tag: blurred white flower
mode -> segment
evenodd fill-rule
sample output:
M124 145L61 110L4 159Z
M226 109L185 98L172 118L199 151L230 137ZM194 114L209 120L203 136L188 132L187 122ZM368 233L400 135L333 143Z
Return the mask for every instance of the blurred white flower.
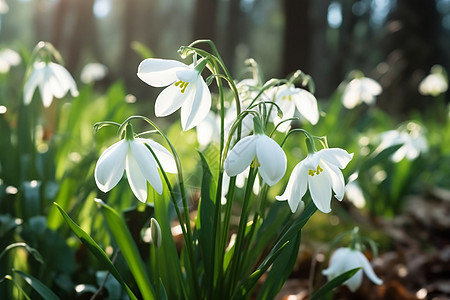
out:
M363 271L374 284L381 285L382 281L375 273L370 263L363 253L357 250L344 247L341 247L336 250L331 257L328 268L322 271L322 274L326 276L329 281L342 274L350 270L357 268L363 268L359 270L358 269L357 273L343 283L354 293L360 286L362 282L363 275Z
M391 130L384 132L379 135L381 142L376 151L379 152L389 147L402 144L403 146L398 149L391 157L393 162L399 162L405 158L408 160L413 160L417 158L420 154L428 152L428 144L426 139L423 133L422 127L418 124L414 122L410 122L406 125L406 129L400 130Z
M319 112L316 97L305 89L297 88L292 84L288 86L286 84L275 88L275 103L279 106L283 113L282 119L277 114L274 118L274 123L277 124L281 121L293 117L296 109L301 115L313 125L317 124L319 117ZM278 126L277 130L283 132L289 130L291 121L288 121Z
M160 87L169 86L161 92L157 98L155 104L155 114L159 117L170 115L181 107L181 123L184 131L188 130L196 126L205 119L211 107L211 94L206 84L201 75L201 73L206 63L205 59L197 64L187 65L178 61L173 60L157 59L149 58L141 62L139 66L137 75L141 80L150 85L156 87Z
M352 109L363 102L369 105L374 105L376 100L375 96L381 94L382 88L380 84L374 80L370 78L364 77L356 78L350 81L346 87L343 94L342 99L343 105L348 109Z
M214 112L210 111L204 120L198 124L196 128L197 138L198 142L201 147L205 147L213 142L219 142L220 136L220 118Z
M283 176L285 174L287 162L285 153L277 143L269 137L263 134L257 134L245 137L238 142L229 153L225 161L224 168L228 176L235 176L243 172L253 163L256 157L257 160L259 173L261 176L264 182L271 186L277 183Z
M0 14L4 14L8 13L9 9L9 7L7 3L6 4L6 0L0 0Z
M137 138L130 139L126 138L114 144L105 150L99 159L96 165L94 174L96 183L99 189L106 193L116 186L122 177L125 170L126 171L128 182L135 196L142 202L146 202L147 198L147 181L150 183L157 193L161 194L163 189L162 183L158 169L158 165L152 154L146 146L147 145L152 149L160 162L165 172L172 173L177 173L175 161L172 155L168 150L158 143L150 139Z
M355 205L355 207L359 208L360 209L364 207L366 203L366 200L364 196L363 192L356 179L350 180L349 178L349 182L346 184L345 189L345 194L347 199Z
M5 49L0 51L0 73L8 73L9 71L11 66L15 66L20 64L21 60L21 58L19 54L15 51L11 49Z
M440 73L431 73L422 80L419 85L419 92L423 95L425 95L438 96L438 95L446 92L448 88L448 83L446 78Z
M43 104L46 107L50 106L54 97L61 98L65 96L70 90L72 97L77 97L79 93L75 81L68 71L61 65L51 62L47 63L43 62L35 62L33 65L32 71L24 87L24 102L27 106L31 101L35 90L38 86L40 92Z
M100 63L87 63L83 68L81 72L80 78L83 83L88 84L93 83L93 82L102 80L108 73L108 68L104 65Z
M333 190L336 198L340 201L343 200L345 183L343 175L340 169L344 169L353 157L353 153L351 154L344 150L339 148L320 149L322 150L309 155L295 166L290 176L288 184L284 192L281 196L275 196L278 201L287 201L293 213L297 210L298 206L304 206L302 199L306 192L307 188L309 188L312 200L318 209L325 213L331 212L331 199Z

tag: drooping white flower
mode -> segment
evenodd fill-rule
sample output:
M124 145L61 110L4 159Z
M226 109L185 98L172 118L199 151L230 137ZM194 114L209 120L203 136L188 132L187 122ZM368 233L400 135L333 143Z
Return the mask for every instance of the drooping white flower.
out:
M419 85L419 91L422 95L426 95L437 96L442 93L446 92L448 88L448 83L445 77L440 73L431 73L422 80Z
M398 149L391 157L393 162L399 162L405 158L408 160L413 160L417 158L420 154L428 152L428 142L423 134L423 130L421 126L414 122L409 122L404 130L391 130L384 132L379 135L381 142L376 151L379 152L389 147L402 144L403 146Z
M80 78L83 83L88 84L93 83L93 82L102 80L107 74L108 72L108 68L104 65L100 63L87 63L83 68L80 75Z
M9 7L5 0L0 0L0 14L4 14L8 13L9 9Z
M264 182L271 186L277 183L283 176L285 174L287 162L285 153L282 149L274 140L263 134L256 134L254 135L245 137L238 142L229 153L225 161L224 167L227 174L229 177L235 176L245 171L252 163L256 158L257 160L259 173L261 176Z
M374 80L370 78L364 77L356 78L350 81L346 87L343 94L342 99L343 104L345 108L351 109L364 102L369 105L375 104L376 96L382 93L382 88L380 84Z
M275 196L278 201L287 201L293 213L295 212L302 201L302 197L305 195L307 188L309 188L312 199L317 208L324 213L329 213L331 210L331 203L332 191L334 191L335 196L339 201L343 200L345 184L343 175L340 169L344 169L353 157L353 153L351 154L344 150L339 148L320 149L322 150L310 154L303 160L296 165L293 170L286 188L284 192L281 196Z
M147 180L157 193L161 194L163 189L162 183L158 169L158 165L154 157L145 144L151 147L166 173L177 173L177 168L173 156L168 150L158 143L150 139L137 138L135 139L124 139L107 148L100 157L96 165L94 174L96 183L99 189L106 193L116 186L122 177L125 170L129 184L135 196L142 202L147 201Z
M54 97L61 98L65 96L70 90L72 97L77 97L79 93L75 81L68 71L61 65L51 62L48 63L39 61L34 63L32 71L24 87L24 102L27 106L31 101L35 90L38 86L40 92L43 104L46 107L50 106Z
M0 51L0 73L5 73L9 72L11 66L15 66L21 63L21 58L19 54L15 51L11 49L5 49Z
M381 285L382 281L375 273L370 263L363 253L357 250L344 247L341 247L336 250L331 257L328 268L322 271L322 274L326 276L329 281L338 276L350 270L357 268L362 268L357 273L343 283L353 292L354 292L361 286L363 275L363 271L374 284Z
M350 175L348 182L345 187L345 191L346 199L348 199L356 207L360 209L364 207L366 203L366 199L365 198L362 190L358 183L358 174L356 171L354 174Z
M157 59L149 58L141 62L139 66L137 75L141 80L150 85L156 87L160 87L169 86L161 92L157 98L155 104L155 114L159 117L170 115L181 107L181 123L184 131L188 130L196 126L205 119L211 107L211 94L206 84L201 75L201 72L207 62L204 60L198 64L187 65L178 61L173 60Z
M307 120L313 125L317 124L319 117L319 112L316 97L305 89L297 88L291 84L289 85L282 85L281 87L277 87L275 93L275 103L279 106L283 113L283 119L276 115L275 114L274 123L277 124L282 120L294 117L294 114L296 110ZM289 129L290 125L290 120L280 125L277 129L283 132Z
M204 120L198 124L196 128L197 136L197 140L200 146L205 147L213 142L218 142L220 138L220 119L214 112L210 111Z

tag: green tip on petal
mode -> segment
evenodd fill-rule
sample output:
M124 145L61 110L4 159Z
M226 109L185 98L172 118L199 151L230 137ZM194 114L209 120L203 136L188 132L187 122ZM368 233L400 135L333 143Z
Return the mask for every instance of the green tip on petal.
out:
M134 135L133 128L131 124L132 123L127 123L125 131L125 139L129 141L134 140Z
M254 133L257 134L264 134L263 128L260 120L258 117L254 117L253 119L254 127Z

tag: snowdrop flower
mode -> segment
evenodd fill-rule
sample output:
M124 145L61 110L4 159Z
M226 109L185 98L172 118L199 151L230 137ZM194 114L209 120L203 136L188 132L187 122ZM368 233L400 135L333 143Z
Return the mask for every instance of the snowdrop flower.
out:
M283 113L283 119L286 119L294 117L294 114L297 108L299 113L313 125L317 124L319 117L319 112L316 97L308 91L304 89L297 88L292 84L288 85L283 85L275 89L277 89L275 96L275 102L281 109ZM289 129L290 125L290 120L278 126L277 130L283 132ZM279 123L282 119L276 115L274 119L275 124Z
M336 250L331 257L328 269L323 270L322 274L326 276L329 281L342 274L350 270L357 268L362 268L354 275L343 283L354 293L360 286L362 282L363 275L363 271L374 284L381 285L382 281L375 273L370 263L363 253L355 249L345 248L347 247L341 247Z
M365 206L366 202L363 192L357 181L358 174L354 172L349 178L349 180L345 187L345 191L346 199L348 199L356 207L360 209L361 209Z
M5 73L9 72L11 66L15 66L21 63L21 58L19 54L15 51L11 49L5 49L1 51L0 52L0 73Z
M205 147L213 142L218 142L220 137L220 119L214 112L210 111L204 120L198 124L196 128L197 134L197 140L200 146Z
M122 177L125 170L129 184L135 196L142 202L146 202L147 198L147 180L157 193L161 194L163 189L162 183L158 169L158 165L153 155L146 146L147 145L152 149L160 162L165 172L172 173L177 173L175 161L172 155L168 150L158 143L150 139L138 138L133 138L128 125L126 131L127 137L106 149L100 157L96 165L94 174L96 183L99 189L106 193L116 186Z
M256 158L258 165L259 173L264 181L271 186L277 183L283 176L285 174L287 162L286 155L280 146L273 140L264 134L256 134L254 135L245 137L238 142L229 153L225 161L224 167L227 175L231 177L240 174L246 170Z
M161 92L157 98L155 104L155 114L159 117L170 115L181 107L181 123L184 131L188 130L196 126L205 119L211 107L211 94L206 84L201 75L202 71L206 65L206 60L202 60L197 64L187 65L178 61L173 60L157 59L149 58L141 62L139 66L137 75L141 80L150 85L156 87L160 87L169 86Z
M446 92L448 88L448 83L445 77L440 73L431 73L422 80L419 85L419 92L423 95L430 95L435 97L442 93Z
M68 71L61 65L51 62L48 63L39 61L34 63L31 75L29 77L24 87L24 102L27 106L31 101L36 87L39 87L39 89L44 106L47 107L51 105L53 97L60 98L64 97L68 92L70 90L72 96L77 97L79 93L75 81Z
M348 109L352 109L356 106L363 102L369 105L375 104L375 96L381 94L382 88L380 84L374 80L370 78L364 77L356 78L350 81L346 87L343 94L342 101L344 106Z
M391 130L381 133L379 137L382 141L376 151L378 152L391 146L403 144L392 156L391 158L393 162L399 162L405 158L408 160L413 160L417 158L420 154L428 152L428 144L426 139L423 134L421 126L413 122L409 122L407 125L407 130Z
M83 83L88 84L93 83L93 82L102 80L106 76L108 72L108 68L104 65L100 63L87 63L83 68L80 75L80 78Z
M336 197L340 202L343 198L345 185L343 175L340 169L344 169L353 157L353 155L342 149L336 148L331 148L327 149L322 149L309 155L295 166L292 172L285 191L281 196L275 196L278 201L287 201L293 213L296 211L299 205L303 206L302 199L306 192L307 188L309 188L312 199L317 208L324 213L329 213L331 210L332 189Z
M4 14L8 13L9 9L9 7L7 3L6 4L6 0L0 0L0 14Z

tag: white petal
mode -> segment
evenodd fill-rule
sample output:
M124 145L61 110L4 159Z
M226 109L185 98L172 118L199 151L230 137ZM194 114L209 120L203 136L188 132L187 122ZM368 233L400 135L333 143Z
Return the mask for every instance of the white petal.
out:
M156 87L160 87L167 86L173 83L178 80L176 72L190 67L178 61L161 59L149 58L142 61L138 67L137 75L141 80L150 85Z
M344 285L347 285L350 290L350 291L355 292L361 285L363 277L363 273L362 270L359 270L350 278L346 281L345 280ZM353 266L344 271L344 272L348 271L352 269L360 267L361 266Z
M138 200L145 203L147 199L147 181L142 173L139 165L135 158L131 152L129 148L126 160L126 167L125 167L129 184L131 189Z
M181 110L181 120L182 126L184 131L188 130L196 126L205 119L211 107L211 95L209 89L204 81L200 75L198 77L195 88L195 96L184 103Z
M329 177L331 181L331 185L337 199L340 201L343 199L345 190L345 183L343 175L341 171L337 166L330 164L326 163L322 159L320 164L324 171Z
M329 213L331 210L330 204L331 202L331 182L328 175L323 171L318 175L312 176L308 175L308 184L311 196L314 203L319 210L325 213Z
M245 137L238 142L228 154L224 164L224 168L228 176L232 177L237 175L241 173L251 164L254 159L256 155L256 135Z
M328 149L323 149L316 153L320 158L342 169L346 167L353 157L353 153L350 154L346 151L342 149L338 148L326 148Z
M267 184L271 186L277 183L284 175L286 171L287 161L286 156L284 152L277 142L265 135L258 135L256 145L256 154L260 165L259 170L260 175Z
M162 184L159 172L157 168L157 164L153 156L146 146L136 141L131 141L130 144L131 152L135 159L139 167L140 171L145 178L160 195L162 192Z
M294 168L289 179L287 186L284 192L281 196L276 196L275 198L280 201L287 200L293 214L296 211L300 203L302 202L302 198L306 192L307 186L307 170L303 167L303 162L299 162Z
M180 88L174 84L172 84L161 92L158 96L155 102L155 116L160 117L166 116L171 114L180 108L190 96L191 90L188 86L183 94Z
M50 63L49 66L51 67L55 77L59 82L63 91L63 95L59 98L63 97L69 90L71 91L71 95L74 97L78 96L79 93L76 85L75 81L67 69L60 65L54 63Z
M292 96L295 102L297 109L303 117L309 121L313 126L317 123L319 119L319 113L317 101L314 95L307 91L303 89L299 89L298 93Z
M365 78L361 78L362 84L366 90L375 96L381 94L382 90L382 88L380 84L376 81L370 78L364 77Z
M173 155L164 147L160 144L150 139L136 138L135 140L139 142L147 144L151 147L162 166L165 172L170 173L177 173L177 168Z
M101 191L106 192L110 191L120 180L122 178L125 167L126 156L128 151L129 146L127 141L122 140L112 145L106 149L100 157L96 165L94 173L95 180L98 187Z
M364 272L367 276L374 284L381 285L383 282L375 273L370 263L364 254L358 251L356 254L359 256L359 260L363 268Z
M33 70L24 87L24 104L27 105L31 102L34 93L36 88L43 77L42 68L36 68L36 64L35 63Z
M217 118L215 114L211 111L210 111L206 117L201 123L196 126L197 135L197 139L200 146L206 146L213 141L216 142L218 141L220 134L219 126L217 123Z

